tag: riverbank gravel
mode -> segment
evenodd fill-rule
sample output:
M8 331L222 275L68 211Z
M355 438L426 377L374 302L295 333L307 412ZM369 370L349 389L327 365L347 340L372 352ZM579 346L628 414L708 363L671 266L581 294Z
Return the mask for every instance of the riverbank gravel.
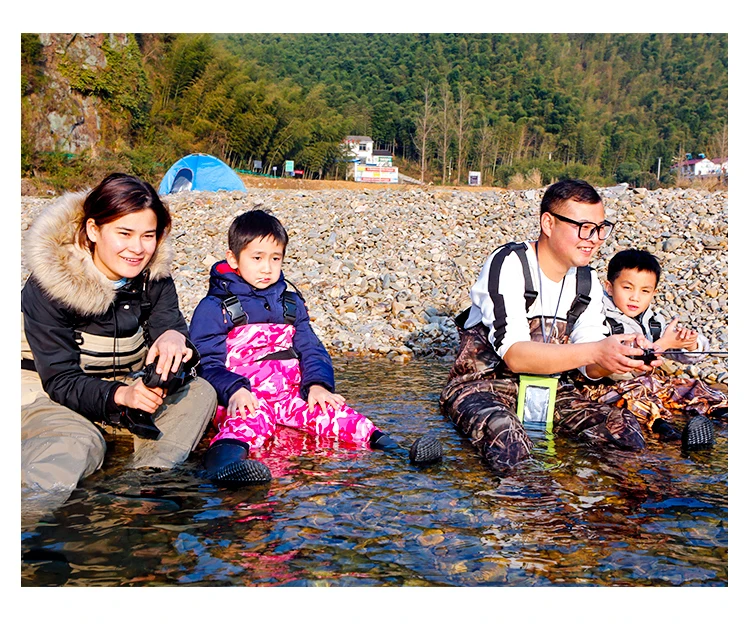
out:
M481 191L420 188L343 190L285 190L251 189L247 192L185 192L167 197L173 217L172 235L176 252L173 272L183 312L188 319L207 289L209 266L225 257L228 226L237 214L253 208L268 210L280 219L291 235L284 267L285 275L305 296L315 330L331 353L372 356L402 362L416 356L454 357L459 342L453 317L470 304L469 290L487 256L502 243L537 238L539 206L544 190L505 190ZM645 248L659 257L664 269L654 305L669 319L677 314L684 324L708 336L714 350L728 351L728 193L677 189L645 190L619 186L600 189L608 216L619 224L592 264L602 279L606 276L606 261L616 252L627 247ZM728 385L727 359L711 357L689 367L667 361L665 370ZM22 231L26 230L38 213L55 199L21 196ZM22 260L22 285L29 276Z

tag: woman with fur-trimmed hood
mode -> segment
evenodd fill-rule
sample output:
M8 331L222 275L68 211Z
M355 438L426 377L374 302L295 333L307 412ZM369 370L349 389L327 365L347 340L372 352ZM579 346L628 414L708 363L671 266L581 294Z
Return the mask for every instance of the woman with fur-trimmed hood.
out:
M22 291L22 485L35 490L71 492L80 480L100 468L106 448L104 438L94 422L117 425L126 411L139 410L153 415L161 434L157 440L134 438L133 467L169 468L185 460L197 444L216 408L215 392L203 379L195 379L168 397L162 387L148 388L141 379L125 378L153 361L163 381L183 363L198 357L188 338L188 328L180 311L176 289L170 274L172 250L167 238L171 223L169 212L151 185L126 174L111 174L89 193L68 193L42 213L29 230L23 251L31 274Z

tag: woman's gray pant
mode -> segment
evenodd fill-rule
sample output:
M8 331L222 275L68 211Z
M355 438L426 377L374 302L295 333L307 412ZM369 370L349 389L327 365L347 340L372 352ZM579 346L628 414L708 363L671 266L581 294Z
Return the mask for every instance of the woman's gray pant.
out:
M43 391L40 379L35 372L22 370L21 445L21 484L32 491L71 492L80 480L101 468L106 450L105 440L100 429L88 419L53 401ZM156 441L133 437L134 452L128 466L135 468L149 467L168 469L184 461L199 442L209 422L215 414L217 403L215 391L207 381L196 377L175 394L165 397L164 403L154 415L154 421L163 434Z

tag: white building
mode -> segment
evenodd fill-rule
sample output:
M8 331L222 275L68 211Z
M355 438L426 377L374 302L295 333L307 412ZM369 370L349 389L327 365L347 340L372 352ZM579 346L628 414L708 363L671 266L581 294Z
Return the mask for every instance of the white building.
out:
M700 155L697 159L690 158L680 162L671 167L673 170L677 170L679 175L687 177L711 176L715 176L728 173L728 160L716 159L707 159L704 155Z
M351 135L344 138L343 143L348 151L353 160L358 160L360 163L369 164L373 163L373 141L371 137L367 136L361 136Z
M342 143L344 147L345 159L350 163L347 167L347 178L352 178L358 182L381 183L398 183L398 168L392 166L392 155L386 150L374 150L374 143L371 137L351 135L345 137Z

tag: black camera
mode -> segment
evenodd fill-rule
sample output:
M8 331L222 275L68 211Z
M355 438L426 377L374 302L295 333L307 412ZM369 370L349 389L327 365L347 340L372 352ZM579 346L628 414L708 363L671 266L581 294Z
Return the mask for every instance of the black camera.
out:
M642 349L644 354L635 356L630 356L631 359L643 361L645 364L649 365L658 358L653 349L647 349Z
M162 376L156 372L156 361L145 366L143 370L133 373L132 378L141 379L146 387L164 389L167 395L171 395L180 389L183 385L196 376L194 368L182 362L177 372L168 371L166 380L162 380ZM153 415L142 410L131 408L125 408L116 419L118 424L140 437L148 439L158 439L162 431L154 424Z
M145 366L143 370L132 374L133 378L141 378L145 386L151 388L155 388L160 387L165 390L167 395L171 395L180 389L186 382L195 377L195 370L182 362L177 372L168 371L166 380L162 381L162 376L156 372L156 361Z

